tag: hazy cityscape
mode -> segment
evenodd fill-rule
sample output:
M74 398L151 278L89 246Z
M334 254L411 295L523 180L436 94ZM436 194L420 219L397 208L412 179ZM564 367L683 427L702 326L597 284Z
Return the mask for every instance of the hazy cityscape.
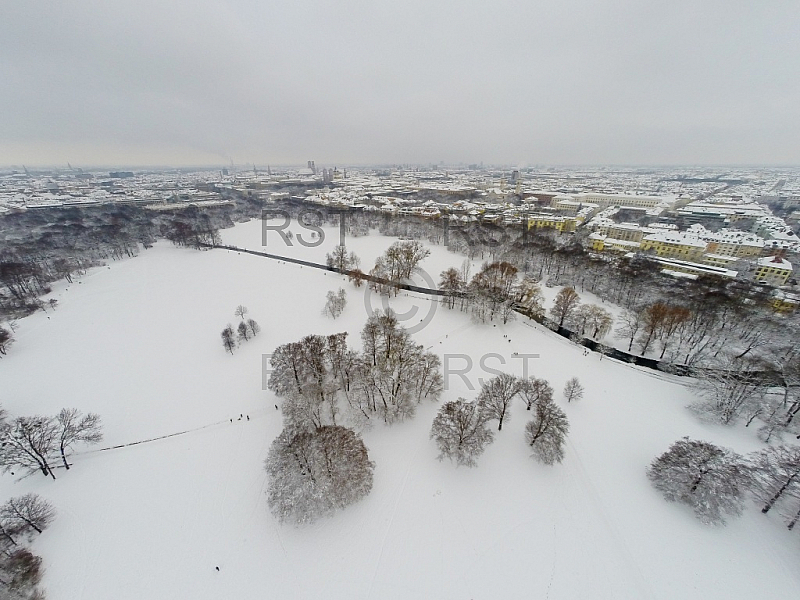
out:
M461 2L255 2L27 1L4 6L0 30L0 600L284 599L377 600L635 600L793 598L800 596L800 238L800 2L732 3L715 0L654 4L604 0Z

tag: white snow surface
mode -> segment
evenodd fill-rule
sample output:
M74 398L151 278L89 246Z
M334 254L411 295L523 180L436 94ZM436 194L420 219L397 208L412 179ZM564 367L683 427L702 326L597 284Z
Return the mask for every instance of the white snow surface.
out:
M278 524L267 510L263 461L282 424L273 393L262 390L262 354L305 335L350 331L350 345L360 346L359 333L367 316L363 294L335 274L229 251L194 251L161 243L137 257L94 270L77 282L54 287L59 309L22 319L12 351L0 363L0 401L12 415L53 414L64 406L102 414L106 447L187 431L181 435L117 449L77 453L71 471L58 470L56 482L42 476L1 476L2 499L34 491L56 506L58 518L32 545L45 561L44 585L50 600L277 598L382 599L494 599L791 598L800 591L800 539L787 530L777 515L763 516L754 503L723 527L704 526L683 506L667 503L649 484L644 472L651 460L682 435L704 439L745 452L761 447L749 430L701 424L685 407L693 398L681 381L590 354L537 325L521 320L502 326L472 324L466 314L441 308L415 339L439 354L468 354L475 364L467 379L473 387L493 374L481 368L481 356L486 367L522 374L523 361L512 353L539 353L529 364L532 373L550 380L572 424L564 463L549 468L531 459L522 434L528 415L521 400L474 470L439 461L428 431L441 401L476 395L458 375L451 375L440 403L422 403L414 420L390 427L378 424L362 435L376 465L373 491L364 501L304 528ZM244 303L263 331L231 356L221 347L220 332ZM378 236L347 240L368 266L393 240ZM337 321L321 316L326 291L343 286L350 303ZM257 221L223 232L225 241L261 250ZM463 259L435 246L423 266L435 275ZM585 400L567 405L559 391L571 376L578 376L586 388ZM429 299L402 295L390 302L398 312L429 310ZM319 250L304 249L308 258L323 258Z

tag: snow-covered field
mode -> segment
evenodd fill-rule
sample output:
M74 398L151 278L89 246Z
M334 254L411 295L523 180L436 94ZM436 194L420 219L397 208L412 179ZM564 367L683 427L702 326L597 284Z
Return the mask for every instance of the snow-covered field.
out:
M610 598L794 598L800 589L800 541L775 516L765 517L754 506L724 527L702 526L688 508L664 502L643 474L650 461L681 436L697 437L747 452L760 446L748 431L701 424L684 408L692 394L676 380L591 355L538 326L520 320L505 326L474 325L465 314L438 308L431 322L414 337L442 355L469 355L474 364L466 379L451 374L443 400L475 394L467 388L492 375L481 368L480 357L495 353L484 365L522 374L522 361L512 353L539 353L528 366L559 390L575 374L588 390L577 406L559 401L571 420L565 463L547 468L530 458L522 436L527 414L521 401L475 470L438 462L428 431L439 404L422 404L414 421L364 432L364 440L376 465L372 495L331 518L302 528L278 524L267 511L263 459L282 424L273 393L262 390L262 355L305 334L349 331L354 346L366 317L364 294L333 274L235 252L186 250L162 242L138 257L95 270L73 285L56 285L57 311L32 315L20 323L17 343L0 364L0 401L11 414L53 413L65 406L102 414L107 447L183 431L183 435L123 448L75 455L73 469L52 481L38 474L19 481L10 475L1 476L2 499L28 492L38 492L58 509L58 519L33 545L47 567L44 582L50 600L277 598L387 599ZM224 353L219 334L238 304L245 304L264 331L231 356ZM260 225L254 221L223 232L223 241L261 250ZM346 287L350 303L336 321L320 316L326 290ZM366 266L392 242L389 238L348 238ZM443 268L460 265L462 258L435 246L423 265L436 279ZM427 313L430 300L402 295L391 302L396 311ZM326 249L303 249L309 259L321 259ZM462 368L465 360L453 359L452 368Z

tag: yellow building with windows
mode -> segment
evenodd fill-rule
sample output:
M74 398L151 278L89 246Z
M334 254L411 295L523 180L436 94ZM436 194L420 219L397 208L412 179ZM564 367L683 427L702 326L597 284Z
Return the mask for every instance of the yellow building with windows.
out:
M672 233L657 233L646 236L642 239L641 246L641 250L645 252L651 251L660 257L669 257L692 262L701 262L707 247L707 243L698 238Z
M763 241L760 243L749 240L740 241L712 241L708 243L708 252L713 254L729 256L739 258L755 257L761 255L763 248Z
M592 251L599 252L608 251L625 253L638 251L640 246L639 242L627 240L622 240L614 238L597 233L594 233L589 236L589 245Z
M653 208L660 205L671 206L675 203L676 198L672 197L664 197L637 195L596 193L591 192L575 194L572 197L576 200L585 203L595 204L601 207L613 206L614 205L630 207Z
M776 255L777 256L765 257L759 260L755 273L755 281L775 286L780 286L785 285L792 273L792 265L786 260Z
M577 219L572 217L567 217L561 216L540 214L542 215L528 215L528 229L555 229L561 233L574 232L577 225Z
M775 290L770 303L774 311L782 313L787 313L792 312L797 309L798 305L800 305L800 299L799 295L786 293L780 290Z

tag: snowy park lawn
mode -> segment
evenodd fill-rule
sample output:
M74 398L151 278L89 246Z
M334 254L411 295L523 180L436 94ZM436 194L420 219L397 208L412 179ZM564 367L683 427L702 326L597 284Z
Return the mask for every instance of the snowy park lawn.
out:
M360 346L359 333L367 317L363 294L338 275L230 251L194 251L160 243L137 258L96 269L71 285L61 282L52 293L60 308L21 320L14 349L0 363L0 402L13 415L54 414L64 406L102 415L106 448L185 431L173 437L121 448L75 454L71 471L58 470L56 482L37 474L23 479L7 474L1 477L2 499L34 491L57 507L57 520L33 543L46 568L43 584L51 600L326 598L334 599L697 598L795 598L800 590L800 539L787 530L777 515L763 516L754 504L725 527L705 527L688 508L665 502L644 476L647 465L677 439L688 435L747 452L762 446L748 430L702 424L685 407L693 398L681 381L590 354L535 324L521 320L502 326L472 324L466 314L438 307L430 324L413 337L459 370L470 356L473 364L465 376L449 375L442 401L472 396L492 368L522 375L524 361L513 353L540 355L528 361L529 373L549 380L572 425L564 463L549 468L531 459L522 434L529 414L521 401L474 470L439 461L428 431L440 403L421 405L414 420L387 428L379 424L362 435L376 466L373 491L367 498L331 518L300 528L277 523L266 508L264 458L282 423L273 393L263 390L262 355L305 335L348 331L351 346ZM229 356L219 336L238 304L245 304L263 331ZM393 239L375 236L347 239L366 271ZM224 242L280 254L281 248L262 248L258 221L223 232ZM462 257L435 246L422 266L437 280L440 270L461 264ZM327 290L347 289L349 305L336 321L321 315ZM431 307L428 299L404 294L390 302L400 315L417 308L420 320ZM566 404L559 392L571 376L578 376L587 391L579 404ZM293 255L321 261L339 238L327 247L297 250Z

